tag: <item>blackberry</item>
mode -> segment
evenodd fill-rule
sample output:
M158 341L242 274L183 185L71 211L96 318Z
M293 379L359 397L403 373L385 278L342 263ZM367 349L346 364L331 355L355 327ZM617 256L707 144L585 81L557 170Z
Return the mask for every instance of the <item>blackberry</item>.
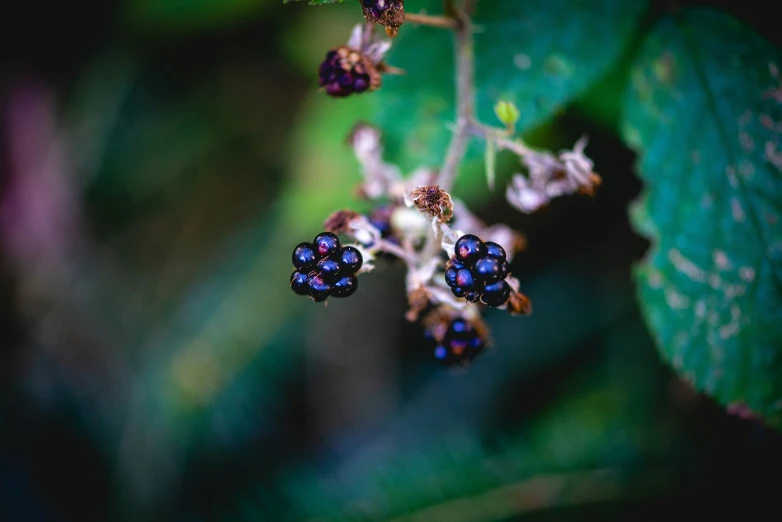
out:
M446 284L450 287L453 295L471 302L481 301L488 306L496 307L504 304L510 296L510 287L505 280L509 271L505 250L498 244L491 242L485 243L476 236L470 233L459 238L455 245L455 252L448 265L445 275Z
M487 252L486 245L477 236L470 234L466 234L458 239L455 245L455 258L468 266L472 266L477 260L485 256Z
M386 32L392 37L396 35L405 18L404 5L404 0L360 0L365 18L368 21L380 24L386 27Z
M293 264L296 269L291 275L290 284L292 291L299 295L308 295L316 302L325 301L329 296L338 297L347 297L353 294L359 285L355 275L363 264L363 258L359 250L351 246L341 247L338 237L334 233L324 232L315 237L312 243L301 243L295 247L292 257Z
M346 46L341 46L327 52L326 57L319 67L319 83L331 97L345 97L355 93L359 93L378 88L380 84L380 76L374 64L366 57L358 51Z
M451 321L444 335L437 345L434 350L434 357L443 364L451 366L456 365L464 365L472 360L478 355L483 352L486 346L483 337L475 327L467 320L461 317L457 317Z

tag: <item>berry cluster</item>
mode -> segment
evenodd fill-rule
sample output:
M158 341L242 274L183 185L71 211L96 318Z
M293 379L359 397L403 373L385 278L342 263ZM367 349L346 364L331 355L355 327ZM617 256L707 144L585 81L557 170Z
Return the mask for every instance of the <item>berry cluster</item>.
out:
M505 279L508 274L508 265L505 251L499 244L492 242L484 242L475 235L468 234L459 238L455 245L455 253L445 273L445 280L455 297L464 297L467 301L474 302L480 301L489 306L495 307L503 305L509 298L511 289Z
M325 88L326 93L334 97L344 97L354 93L360 93L372 88L379 86L380 76L373 64L357 50L345 46L341 46L328 52L319 69L319 80L320 86Z
M428 331L425 336L438 343L434 350L434 355L437 360L446 365L464 365L472 360L486 349L485 342L479 331L467 320L461 317L456 317L451 320L443 337L439 341Z
M337 297L348 297L356 291L358 284L355 274L362 267L363 259L359 250L351 246L341 247L338 237L334 233L324 232L315 237L312 243L300 243L293 251L292 260L296 270L291 274L290 285L293 291L299 295L308 295L316 302L322 302L330 296Z

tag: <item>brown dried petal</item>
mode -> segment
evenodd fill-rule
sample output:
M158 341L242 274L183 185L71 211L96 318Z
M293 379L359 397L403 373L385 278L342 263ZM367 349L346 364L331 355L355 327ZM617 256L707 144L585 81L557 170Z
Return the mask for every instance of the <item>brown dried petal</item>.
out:
M403 24L405 17L404 4L404 0L387 0L390 4L388 8L376 15L371 7L364 7L362 1L362 8L364 16L367 21L376 23L386 27L386 32L391 38L397 35L399 27Z
M347 209L339 210L331 214L324 222L324 229L328 232L336 234L347 234L352 233L348 223L361 216L360 214L354 211Z
M507 310L512 315L530 315L532 311L531 301L525 295L520 292L512 291L507 302Z
M437 185L431 185L415 188L411 194L411 199L417 208L444 223L450 221L453 216L454 206L449 194Z
M414 322L418 320L419 315L429 306L431 299L430 294L426 288L420 285L419 287L410 292L408 296L408 300L409 308L405 315L406 319L410 322Z

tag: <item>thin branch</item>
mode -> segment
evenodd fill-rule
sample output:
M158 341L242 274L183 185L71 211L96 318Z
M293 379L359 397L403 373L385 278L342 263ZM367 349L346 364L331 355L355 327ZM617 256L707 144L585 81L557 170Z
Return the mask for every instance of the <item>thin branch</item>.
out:
M476 121L471 121L469 127L469 133L476 137L482 138L487 141L492 140L500 150L507 150L512 152L519 156L523 156L533 151L519 139L511 140L504 137L507 133L501 129L496 129L492 127L481 124Z
M474 77L474 61L472 27L468 16L456 7L459 25L455 32L455 54L457 113L456 128L447 152L444 164L439 176L438 183L444 190L449 191L452 186L460 164L464 157L469 140L471 123L474 118L475 108Z
M403 260L409 265L414 265L416 260L415 256L401 247L391 242L384 239L376 239L373 250L381 251L395 256Z
M456 30L459 26L459 22L454 18L443 16L436 16L423 14L407 13L405 15L405 22L415 24Z

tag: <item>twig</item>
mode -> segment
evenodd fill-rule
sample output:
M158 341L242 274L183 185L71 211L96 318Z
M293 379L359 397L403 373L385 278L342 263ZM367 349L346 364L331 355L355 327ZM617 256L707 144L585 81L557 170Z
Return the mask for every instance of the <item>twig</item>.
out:
M504 130L498 129L481 124L476 121L471 121L469 125L469 133L475 136L483 139L487 141L492 140L500 150L507 150L514 153L519 156L523 156L533 151L519 139L513 140L508 139L502 136L506 134Z
M457 113L456 128L447 152L444 164L439 176L438 183L444 190L450 191L460 164L464 157L469 140L471 122L474 118L475 106L474 79L474 62L472 28L469 18L464 12L453 6L452 2L445 2L457 12L459 26L455 32L455 54Z
M455 19L450 17L427 15L425 14L405 13L405 22L408 23L444 28L456 30L459 26L459 22Z
M393 255L401 259L411 266L415 264L416 259L414 255L404 249L393 243L384 239L375 240L374 250L382 251Z

